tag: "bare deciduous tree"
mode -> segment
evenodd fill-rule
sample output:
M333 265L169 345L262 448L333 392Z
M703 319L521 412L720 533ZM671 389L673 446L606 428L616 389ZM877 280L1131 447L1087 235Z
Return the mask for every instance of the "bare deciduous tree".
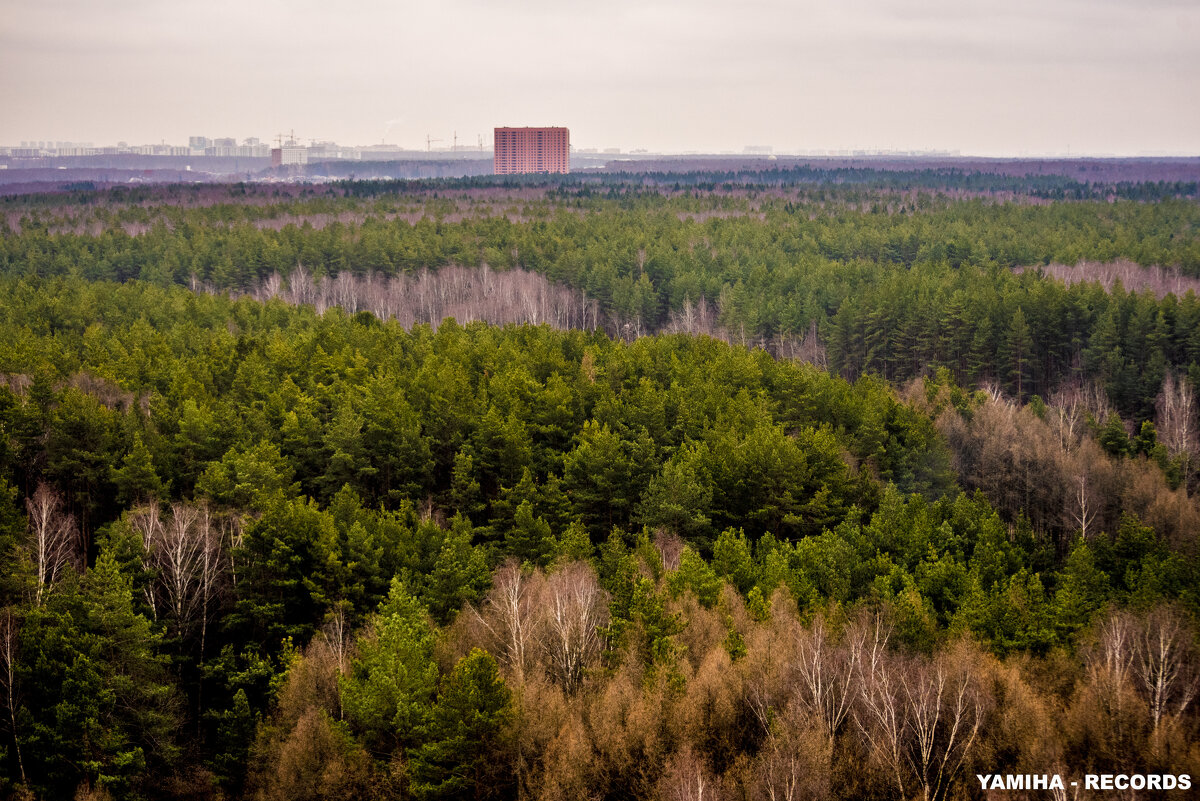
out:
M157 613L159 602L182 636L187 636L198 629L201 662L203 660L207 637L207 624L212 612L212 606L218 598L226 569L224 531L208 506L178 503L171 505L169 517L164 518L156 506L139 508L130 516L130 524L142 535L148 567L157 573L157 581L148 592L148 599Z
M1200 688L1200 678L1193 649L1194 635L1181 616L1168 607L1158 607L1150 612L1136 628L1132 646L1132 672L1148 706L1157 747L1157 740L1164 717L1182 715L1191 704Z
M1077 383L1062 386L1049 395L1048 404L1050 411L1047 418L1057 435L1060 448L1066 452L1072 451L1085 429L1085 413L1082 387Z
M238 585L237 558L242 548L244 537L244 521L242 517L237 515L226 515L219 520L221 542L227 546L228 557L227 561L230 574L230 583L235 590Z
M1124 684L1130 679L1134 656L1134 637L1132 617L1126 613L1115 613L1100 625L1098 638L1099 642L1089 661L1089 671L1095 680L1099 679L1105 683Z
M199 656L200 664L204 662L207 640L207 626L213 610L223 591L228 564L226 556L226 527L236 525L232 517L215 518L208 504L200 504L196 520L200 550L198 581L199 608L198 613L200 629Z
M917 787L924 801L940 801L945 798L952 782L966 760L976 741L983 718L983 698L969 646L962 642L953 650L927 659L919 656L901 658L885 650L886 638L876 635L865 646L860 671L863 689L855 719L872 752L892 777L902 797L907 797Z
M21 751L16 712L16 676L15 671L19 630L18 624L11 608L5 607L0 613L0 689L4 694L4 701L7 708L15 754L22 783L27 785L27 780Z
M1098 504L1094 499L1088 483L1088 477L1084 472L1076 477L1076 485L1069 496L1069 503L1067 509L1069 524L1079 531L1084 540L1088 539L1098 512Z
M156 573L157 567L154 556L155 545L164 538L163 521L157 505L148 505L131 510L129 521L133 530L141 536L143 546L142 559L143 570ZM157 620L159 598L158 585L150 581L144 589L144 596L155 620Z
M394 319L407 328L424 322L435 328L449 316L463 323L479 319L497 325L514 323L549 324L557 328L578 328L593 330L601 325L598 302L587 298L586 294L552 282L538 273L518 268L496 273L485 264L478 268L451 265L435 270L422 270L415 275L384 276L374 273L359 277L348 271L316 279L301 265L286 280L277 274L266 279L248 294L261 301L277 297L296 305L313 305L319 314L336 305L351 313L366 309L381 319Z
M507 667L516 683L522 684L542 619L541 606L544 595L544 577L538 571L526 573L515 560L510 559L495 573L492 589L484 600L484 613L474 612L492 638L494 647L501 663Z
M1068 285L1081 282L1098 282L1107 290L1111 290L1118 280L1128 292L1140 292L1149 288L1161 301L1169 292L1181 297L1189 290L1200 291L1200 280L1182 274L1178 267L1144 266L1126 259L1120 259L1108 262L1081 261L1074 265L1054 264L1040 265L1035 268L1017 267L1013 271L1019 274L1028 269L1035 269L1045 276L1057 279Z
M200 601L199 579L202 547L196 524L199 514L195 508L178 502L172 506L170 515L159 530L160 534L159 540L151 542L151 556L159 570L159 578L164 594L167 609L181 631L185 632L191 629Z
M662 561L663 569L667 571L673 571L678 569L685 545L677 533L663 529L657 529L654 534L653 543Z
M546 649L548 656L548 667L553 678L568 692L572 691L582 679L586 667L598 657L603 647L598 629L606 624L608 617L608 595L601 587L591 566L583 562L572 562L548 577L545 610L547 621Z
M1116 611L1097 625L1092 645L1085 652L1089 675L1081 697L1085 698L1086 724L1096 725L1101 737L1119 745L1109 756L1121 760L1137 759L1138 755L1137 737L1146 736L1145 751L1157 755L1179 734L1178 722L1190 708L1200 690L1200 671L1198 667L1194 632L1184 616L1170 606L1160 606L1147 612Z
M865 739L874 757L881 762L898 787L901 797L906 797L905 772L905 744L906 724L904 719L903 700L897 676L887 649L890 631L877 617L870 638L859 661L859 677L861 688L858 705L853 711L854 720Z
M831 789L833 742L826 737L817 721L793 704L774 721L759 754L755 772L758 795L768 801L798 801L804 799L819 801L830 797Z
M716 801L719 797L716 784L707 765L702 758L695 753L691 747L685 745L683 749L676 753L667 763L664 769L661 797L667 801Z
M1196 453L1199 445L1197 431L1197 409L1195 395L1190 382L1186 378L1178 379L1168 371L1164 378L1162 387L1156 402L1157 430L1159 438L1172 455L1183 454L1189 460Z
M818 614L809 628L800 630L796 648L797 697L805 708L818 720L825 735L832 741L848 715L857 694L858 661L866 644L866 631L861 627L853 628L848 637L848 642L839 645L831 642L824 617Z
M959 665L952 654L940 654L931 663L917 663L914 670L906 671L902 679L911 743L908 749L908 760L926 801L935 801L944 798L951 782L965 761L976 740L983 719L981 695L971 665Z
M28 517L28 526L31 537L30 550L36 578L35 605L40 606L46 594L68 565L81 563L79 532L74 517L65 511L61 494L42 483L26 502Z

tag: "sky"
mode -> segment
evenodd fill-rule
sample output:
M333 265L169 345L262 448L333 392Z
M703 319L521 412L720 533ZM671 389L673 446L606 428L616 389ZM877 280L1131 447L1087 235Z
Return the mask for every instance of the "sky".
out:
M836 150L954 150L968 156L1200 154L1200 3L1195 0L661 0L248 0L0 0L0 146L32 140L185 144L189 136L273 139L278 132L349 145L388 143L424 150L427 137L473 145L499 125L566 125L575 148L640 148L661 152L741 152L746 145L769 145L778 153Z

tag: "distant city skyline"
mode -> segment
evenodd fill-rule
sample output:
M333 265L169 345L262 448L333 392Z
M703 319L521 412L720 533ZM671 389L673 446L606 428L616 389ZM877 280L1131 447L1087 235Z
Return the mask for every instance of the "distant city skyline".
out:
M1181 0L756 0L734 7L716 0L585 3L578 0L512 0L501 5L467 0L420 4L354 0L335 6L314 0L209 1L202 5L146 0L6 1L0 35L0 146L32 141L184 143L193 135L257 137L266 143L293 127L301 139L363 146L385 142L414 150L447 148L456 131L464 148L502 126L569 126L577 149L720 153L761 146L780 154L933 151L985 156L1200 155L1200 4Z
M361 154L375 152L492 154L493 140L455 143L451 140L434 139L423 148L407 148L395 143L378 143L366 145L348 145L330 140L305 139L299 136L277 136L274 143L265 142L259 137L211 137L200 135L189 135L186 144L163 141L151 143L141 143L122 140L106 143L66 140L21 140L15 143L0 142L0 155L14 155L13 151L41 150L48 156L99 155L117 152L147 155L268 156L273 146L280 146ZM698 151L651 151L643 148L599 147L576 147L573 143L569 145L570 153L593 155L636 155L640 154L667 155L824 156L881 155L914 156L961 156L960 151L930 150L816 149L791 151L779 150L770 145L745 145L739 149L728 149L702 154Z

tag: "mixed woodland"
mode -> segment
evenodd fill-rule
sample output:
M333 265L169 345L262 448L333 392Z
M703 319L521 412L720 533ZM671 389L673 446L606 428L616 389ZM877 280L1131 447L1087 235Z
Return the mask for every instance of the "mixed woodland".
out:
M769 171L408 182L88 188L0 199L0 794L17 799L666 799L683 801L985 798L976 774L1200 774L1200 401L1200 206L1191 183L1090 184L1060 177L794 168Z

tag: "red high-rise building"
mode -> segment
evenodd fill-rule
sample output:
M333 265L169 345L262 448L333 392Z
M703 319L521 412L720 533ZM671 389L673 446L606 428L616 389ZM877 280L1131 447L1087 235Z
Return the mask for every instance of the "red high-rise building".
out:
M525 127L521 128L499 127L494 129L494 174L544 173L570 173L569 130L564 127Z

